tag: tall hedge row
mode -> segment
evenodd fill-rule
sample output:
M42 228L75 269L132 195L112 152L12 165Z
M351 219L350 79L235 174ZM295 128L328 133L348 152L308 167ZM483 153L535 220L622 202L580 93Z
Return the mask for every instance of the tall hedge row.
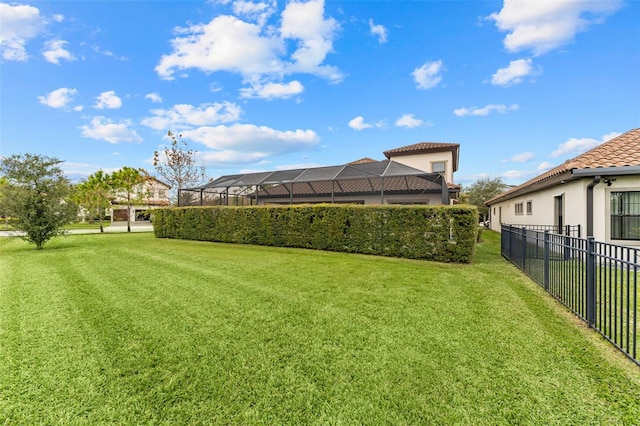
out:
M233 207L229 206L168 208L152 211L155 237L306 248L380 255L449 262L471 262L478 225L478 214L475 206L401 206L379 205L370 206L321 204L313 205Z

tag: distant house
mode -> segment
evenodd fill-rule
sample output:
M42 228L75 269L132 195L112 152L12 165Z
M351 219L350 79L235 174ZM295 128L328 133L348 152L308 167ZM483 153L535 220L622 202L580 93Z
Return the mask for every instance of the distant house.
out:
M640 245L640 129L633 129L538 176L487 201L486 205L490 208L490 221L492 230L500 231L500 224L552 225L559 229L567 225L580 225L581 237L592 236L597 240L627 245Z
M169 196L169 191L171 187L167 184L153 177L148 177L144 184L140 185L134 189L132 196L133 204L130 213L131 221L149 221L150 210L154 208L166 206L170 205ZM112 202L111 217L112 221L127 221L127 205L126 194L119 192L115 196Z
M459 143L443 143L423 142L390 150L383 153L387 159L381 161L365 158L342 165L222 176L203 186L181 190L200 195L190 197L196 204L206 204L206 200L215 197L228 201L231 194L243 193L255 204L343 203L366 204L429 204L433 205L450 204L456 199L460 189L458 185L453 184L454 172L458 169L459 153Z

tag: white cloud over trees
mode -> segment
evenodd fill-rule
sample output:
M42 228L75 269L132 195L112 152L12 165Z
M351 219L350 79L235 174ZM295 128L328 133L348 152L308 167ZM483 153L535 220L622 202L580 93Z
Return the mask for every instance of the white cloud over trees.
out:
M196 106L185 104L177 104L168 109L151 109L152 115L143 119L140 123L155 130L167 130L180 131L194 127L211 125L223 123L234 122L240 119L243 110L236 104L231 102L222 102L220 103L203 104Z
M92 118L90 125L84 125L80 127L83 137L104 140L113 144L117 144L123 142L142 142L143 140L132 127L131 129L132 124L131 120L125 120L115 121L101 116L97 116Z

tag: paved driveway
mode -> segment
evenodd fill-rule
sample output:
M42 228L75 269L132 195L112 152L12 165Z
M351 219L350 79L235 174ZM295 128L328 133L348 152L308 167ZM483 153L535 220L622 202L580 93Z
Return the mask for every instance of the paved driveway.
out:
M126 222L115 222L104 228L105 233L127 233L127 226ZM131 224L131 232L153 232L153 225L148 222L135 222ZM67 232L70 234L89 234L100 233L100 229L72 229ZM19 236L22 234L17 231L0 231L0 237L6 237Z

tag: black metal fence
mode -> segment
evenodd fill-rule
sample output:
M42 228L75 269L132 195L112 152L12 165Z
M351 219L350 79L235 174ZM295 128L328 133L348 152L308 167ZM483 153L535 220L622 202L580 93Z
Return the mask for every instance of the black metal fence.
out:
M539 230L511 225L501 225L501 247L502 255L516 265L554 297L561 302L639 365L638 348L638 303L640 299L638 292L638 273L640 269L640 249L596 241L591 237L585 239L567 235L556 234L547 229Z
M548 231L552 233L562 235L566 235L581 238L581 225L536 225L514 224L510 224L509 226L520 228L525 228L529 230L541 232Z

